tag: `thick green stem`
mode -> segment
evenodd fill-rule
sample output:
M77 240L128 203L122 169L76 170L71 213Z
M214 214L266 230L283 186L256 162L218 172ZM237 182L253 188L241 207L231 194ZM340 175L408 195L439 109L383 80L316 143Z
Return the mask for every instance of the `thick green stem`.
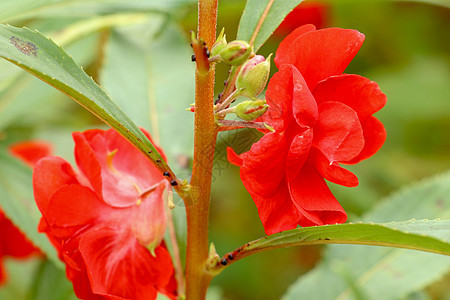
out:
M212 65L208 72L196 72L195 119L194 150L194 159L193 172L191 184L193 204L186 208L188 232L187 239L186 272L186 299L191 300L204 299L212 276L205 268L205 263L208 257L208 248L209 244L208 233L208 228L211 182L214 150L218 130L214 118L213 102L214 96L214 68ZM202 38L210 49L215 40L217 17L217 0L199 0L198 5L198 38Z

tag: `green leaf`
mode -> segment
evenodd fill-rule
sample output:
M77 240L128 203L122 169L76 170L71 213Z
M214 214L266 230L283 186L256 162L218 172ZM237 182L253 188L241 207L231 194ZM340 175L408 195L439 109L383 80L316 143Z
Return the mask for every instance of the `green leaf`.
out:
M241 18L238 31L237 38L239 40L249 41L253 43L255 53L259 49L275 30L283 20L288 13L293 10L296 6L302 2L302 0L247 0L246 6Z
M144 134L130 119L110 98L75 62L63 49L39 33L26 29L21 29L6 25L0 25L0 56L19 66L72 98L100 119L115 129L138 149L148 157L161 172L172 172L156 149Z
M419 290L443 276L450 268L450 261L447 257L434 254L390 248L343 245L332 245L328 247L323 261L318 267L298 279L291 287L283 299L355 299L399 299L411 293ZM365 221L371 221L386 222L394 220L403 220L407 218L450 218L450 173L448 172L404 189L392 195L371 211L364 217ZM448 236L450 229L448 221L439 221L441 225L448 223L440 230L434 230L428 231L425 225L429 221L419 221L388 223L395 226L390 229L409 230L405 227L411 228L411 232L420 235L420 231L430 237L436 237L448 243ZM325 289L317 289L320 285L328 287ZM414 224L418 225L423 229L415 228Z
M413 249L441 254L450 255L450 220L414 220L414 221L373 224L364 223L352 224L353 223L300 228L271 235L250 243L240 249L238 258L245 255L249 252L254 253L281 247L288 247L315 244L348 244L371 245Z
M7 153L5 149L0 149L0 206L5 213L17 227L21 229L28 238L38 247L56 264L60 267L63 266L57 256L56 251L44 234L38 233L37 228L41 215L34 201L32 186L32 170L28 167Z

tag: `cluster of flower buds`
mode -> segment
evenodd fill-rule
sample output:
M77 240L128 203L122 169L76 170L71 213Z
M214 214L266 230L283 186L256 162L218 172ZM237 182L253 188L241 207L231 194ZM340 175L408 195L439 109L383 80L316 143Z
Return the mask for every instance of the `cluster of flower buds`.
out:
M237 117L245 121L252 121L263 115L267 111L268 107L265 100L257 99L258 95L263 91L268 81L270 70L270 63L271 55L265 58L261 55L254 55L253 48L248 42L238 40L227 43L224 30L222 30L211 50L210 62L224 62L233 66L240 66L235 82L236 89L227 99L223 100L216 111L223 116L228 113L234 112ZM251 99L241 103L234 107L226 109L237 97L245 97Z

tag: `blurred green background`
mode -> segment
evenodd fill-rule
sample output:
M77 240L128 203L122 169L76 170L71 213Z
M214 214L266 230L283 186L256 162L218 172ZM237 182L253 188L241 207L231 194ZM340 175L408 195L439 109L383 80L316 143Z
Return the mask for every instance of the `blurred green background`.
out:
M350 221L357 221L386 196L404 186L450 169L450 10L448 4L435 5L421 1L330 1L319 2L322 27L339 27L356 29L366 35L365 44L345 72L359 74L377 82L388 98L387 106L375 115L385 124L388 135L385 145L373 158L348 168L358 176L361 185L353 189L332 185L334 193L348 213ZM113 5L94 5L87 10L82 6L57 7L31 10L31 16L5 17L0 21L36 29L57 39L65 36L64 28L90 17L107 15L118 12L137 13L144 11L151 17L140 23L134 19L113 30L103 28L77 36L63 47L85 70L109 92L114 100L142 126L148 128L162 145L181 177L189 178L189 160L192 144L191 135L183 133L179 128L192 129L192 114L183 110L193 102L193 71L188 44L188 31L196 29L196 1L170 1L158 4L133 1L121 6L117 0ZM5 61L0 61L0 145L4 148L18 140L39 139L52 142L56 154L73 161L71 135L73 131L105 126L71 100ZM223 254L264 235L254 204L240 181L238 168L227 164L225 147L230 146L240 153L247 150L260 137L255 130L220 133L216 150L213 183L210 237L219 253ZM210 297L217 299L279 299L296 279L319 263L325 247L309 246L300 248L276 250L253 256L231 266L213 280ZM0 290L0 299L72 299L71 286L64 278L64 272L51 264L34 259L22 262L7 259L6 264L10 279ZM225 27L228 41L234 40L245 1L223 0L219 2L218 29ZM414 290L406 299L450 299L450 276L444 272ZM147 103L147 97L155 97L154 102L160 113L156 122L138 105L131 103ZM274 51L283 37L281 33L269 40L258 53L266 56ZM217 65L216 95L221 91L228 70L225 66ZM182 206L176 209L180 240L184 239ZM58 282L58 289L48 282L52 278Z

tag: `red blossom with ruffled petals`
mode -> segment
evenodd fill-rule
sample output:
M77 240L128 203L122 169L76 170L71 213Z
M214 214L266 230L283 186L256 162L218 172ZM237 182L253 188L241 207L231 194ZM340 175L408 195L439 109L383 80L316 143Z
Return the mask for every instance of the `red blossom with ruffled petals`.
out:
M19 229L8 219L0 207L0 285L6 281L6 274L3 269L3 258L10 257L21 259L27 258L33 255L38 255L41 253L39 249L35 247ZM12 155L20 159L31 167L41 158L51 154L51 146L45 142L35 141L18 142L10 146L9 149Z
M36 202L42 214L39 230L45 232L57 249L60 257L65 262L67 277L72 281L76 295L82 299L156 299L158 293L163 293L172 299L176 299L177 289L171 257L163 241L166 225L166 203L162 193L171 187L164 178L148 159L115 131L90 130L82 133L78 132L73 134L75 145L75 157L79 172L75 171L68 162L58 157L48 157L39 161L34 170L33 183Z
M276 53L275 63L279 70L270 80L266 94L269 110L260 120L269 123L276 131L266 134L248 152L238 155L228 148L229 161L241 167L241 180L254 200L267 235L301 226L321 225L346 222L347 217L346 213L329 189L325 180L341 185L351 187L358 185L358 179L353 173L343 168L340 164L354 164L373 155L380 149L386 137L384 125L372 115L385 105L386 97L380 90L376 83L360 76L342 73L361 47L364 40L364 35L355 30L333 28L318 30L312 25L305 25L296 29L282 41Z

